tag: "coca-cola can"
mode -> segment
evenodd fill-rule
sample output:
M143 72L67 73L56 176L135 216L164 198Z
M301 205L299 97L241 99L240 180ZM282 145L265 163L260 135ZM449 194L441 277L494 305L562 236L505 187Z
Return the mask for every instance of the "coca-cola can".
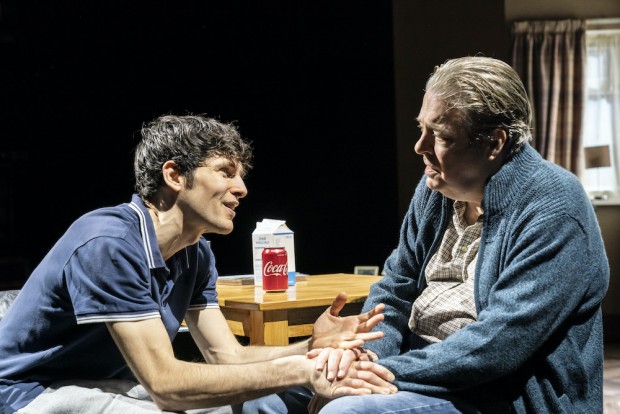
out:
M285 248L279 247L273 247L269 248L265 248L262 253L262 270L263 290L272 292L275 291L286 291L288 287L288 260Z

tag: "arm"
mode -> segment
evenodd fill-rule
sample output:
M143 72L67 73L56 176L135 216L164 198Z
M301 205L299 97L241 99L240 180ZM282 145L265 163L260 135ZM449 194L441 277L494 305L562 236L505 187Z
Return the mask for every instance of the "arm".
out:
M439 193L432 192L427 188L424 177L419 183L401 227L398 247L392 252L385 262L385 276L371 287L370 293L364 305L363 312L371 309L381 303L385 304L384 317L381 329L384 333L384 338L365 344L365 347L381 357L398 355L407 347L410 331L408 324L410 314L413 303L423 288L425 283L423 275L423 269L433 250L434 244L440 240L438 233L442 235L447 223L447 215L450 209L447 202ZM446 215L442 215L442 204L448 211Z
M373 340L383 336L382 332L369 332L384 319L382 313L383 306L379 305L367 312L361 314L344 317L338 316L340 312L346 303L346 294L340 293L334 300L331 305L317 320L314 325L312 338L286 346L241 346L230 330L224 317L219 309L207 309L196 311L189 311L186 316L186 321L193 338L208 363L243 363L265 361L280 357L294 355L302 355L314 348L353 348L361 346L367 341ZM347 360L342 368L346 371L351 361Z
M286 356L305 354L308 350L309 340L301 341L288 346L242 346L231 332L227 322L220 309L208 309L188 311L185 319L191 335L206 361L211 364L244 364L254 362L267 361Z
M128 364L140 382L147 390L161 409L172 410L185 410L194 408L216 406L234 403L281 391L288 387L298 385L309 386L321 395L332 396L347 394L365 394L373 392L392 392L393 387L381 378L394 379L389 371L378 365L367 362L355 363L345 379L331 383L326 380L325 376L314 369L314 363L304 356L292 356L275 359L271 361L241 365L224 365L200 364L180 361L175 358L167 333L160 319L149 319L135 322L107 322L108 329Z
M408 320L413 303L418 294L417 281L411 274L416 274L419 270L411 268L409 270L394 264L410 253L402 251L402 245L386 259L385 267L386 275L371 287L370 293L364 305L363 310L370 309L376 306L380 303L384 304L384 320L380 328L384 333L383 338L367 343L364 347L383 357L393 355L398 355L406 344L409 333Z

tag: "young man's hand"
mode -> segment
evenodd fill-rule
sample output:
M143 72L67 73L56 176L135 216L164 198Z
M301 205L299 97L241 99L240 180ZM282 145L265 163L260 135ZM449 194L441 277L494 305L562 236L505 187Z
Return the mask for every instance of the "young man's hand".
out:
M334 300L332 304L317 320L314 325L313 332L310 344L310 348L336 348L349 349L360 348L367 341L378 339L384 336L382 331L370 332L374 327L382 321L384 317L382 313L384 305L380 304L371 310L363 314L344 317L339 317L338 315L346 303L347 297L345 293L340 293Z

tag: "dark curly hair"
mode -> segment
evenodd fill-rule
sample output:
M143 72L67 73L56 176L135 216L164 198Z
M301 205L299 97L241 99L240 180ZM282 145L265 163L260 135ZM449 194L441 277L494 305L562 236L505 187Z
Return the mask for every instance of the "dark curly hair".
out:
M141 140L136 148L134 162L135 186L136 192L145 200L149 200L162 184L162 167L165 162L170 160L176 162L180 174L185 176L189 187L193 186L193 178L195 169L204 163L206 158L217 156L225 157L242 166L244 173L252 168L252 150L250 142L242 138L233 124L222 123L214 119L201 115L188 115L184 116L164 115L143 126L141 130Z

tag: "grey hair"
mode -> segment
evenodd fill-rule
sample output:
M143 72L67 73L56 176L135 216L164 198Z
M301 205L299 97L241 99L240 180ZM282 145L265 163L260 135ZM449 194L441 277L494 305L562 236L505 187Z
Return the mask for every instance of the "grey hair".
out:
M135 189L139 196L145 200L149 200L162 184L163 180L162 171L163 164L168 161L175 161L180 174L186 177L188 187L192 186L195 169L204 163L205 159L214 156L223 156L242 166L244 173L252 168L252 149L249 141L243 140L233 124L222 123L214 119L201 115L188 115L184 116L164 115L143 126L141 130L141 140L136 147L134 161Z
M475 56L449 60L436 68L426 83L426 91L443 101L449 109L456 109L461 113L472 144L475 145L494 140L492 132L499 127L506 132L509 155L518 152L524 144L532 140L531 128L532 116L531 105L523 84L515 70L505 62L490 57Z

